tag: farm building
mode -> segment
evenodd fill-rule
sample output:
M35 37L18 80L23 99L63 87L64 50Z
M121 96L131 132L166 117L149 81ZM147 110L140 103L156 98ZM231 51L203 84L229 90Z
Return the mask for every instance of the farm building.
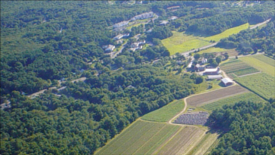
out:
M204 73L202 74L207 75L217 75L221 73L219 67L215 68L211 69L213 68L209 69L210 68L205 69Z
M187 68L191 69L192 67L193 61L192 61L188 64Z
M113 45L106 45L104 47L103 45L103 49L106 51L104 52L112 52L115 48L115 46Z
M152 12L148 12L144 13L137 15L130 19L132 20L129 21L133 21L137 20L150 18L154 17L154 13Z
M168 19L170 20L174 20L178 18L177 16L172 16Z
M232 85L234 82L229 78L224 78L221 80L224 85L227 86Z
M223 78L223 76L221 75L208 75L207 78L207 80L211 80L218 79L219 80Z
M112 39L117 40L119 40L124 37L127 37L131 34L128 33L126 34L119 34Z
M124 21L117 23L113 25L113 28L117 28L122 27L128 25L129 21Z
M160 25L164 25L168 24L168 21L166 20L162 20L160 23Z
M205 70L205 66L202 66L198 64L196 64L195 69L196 71L201 72L199 71L204 71Z

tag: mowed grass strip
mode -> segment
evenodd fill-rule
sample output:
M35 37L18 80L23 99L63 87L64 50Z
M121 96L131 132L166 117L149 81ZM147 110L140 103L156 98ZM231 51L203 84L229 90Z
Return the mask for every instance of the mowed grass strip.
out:
M257 56L252 56L255 58L270 65L274 67L275 67L275 60L266 56L262 55L255 55Z
M237 59L231 59L230 61L225 63L221 65L221 69L227 73L228 74L233 73L238 76L254 73L258 72L260 71L243 62Z
M266 101L257 95L251 92L247 92L247 93L240 94L226 98L213 102L210 103L202 106L202 108L207 109L205 110L210 110L210 111L220 108L222 108L222 106L227 105L232 105L238 102L243 101L249 101L260 102L264 102Z
M239 59L244 62L255 68L272 76L275 77L275 67L271 65L269 65L269 64L258 59L253 56L247 56L245 57L240 57Z
M216 35L205 38L205 40L209 41L212 40L216 41L216 42L221 40L221 39L229 37L231 35L239 33L241 31L249 28L249 24L247 23L236 27L235 27L228 29L221 33Z
M220 52L224 52L228 50L229 49L220 48L216 47L212 47L204 50L202 50L198 52L200 54L205 53L209 53Z
M126 145L129 140L136 135L138 135L137 137L141 136L138 134L142 134L142 132L144 132L150 129L154 124L153 123L138 121L136 122L124 131L115 137L111 142L106 145L100 150L96 154L100 155L113 154L116 150L120 150L121 152L121 146Z
M220 89L206 93L201 94L190 97L186 99L187 104L191 106L200 106L207 103L223 98L233 95L235 95L241 93L247 92L248 90L238 85L234 86L232 86Z
M182 154L187 152L188 150L192 145L195 142L201 137L204 131L202 129L188 126L184 128L167 143L162 147L161 146L160 150L153 154L156 154L165 155L170 154Z
M143 120L153 121L160 122L166 122L170 120L172 118L184 108L184 101L182 100L176 100L166 105L159 109L154 111L147 114L142 117Z
M163 129L156 133L154 136L147 140L146 144L145 142L136 152L132 153L138 155L148 154L152 154L155 150L156 149L163 143L168 140L169 136L170 137L177 132L180 128L179 126L171 125L166 125Z
M235 80L239 83L245 87L246 87L252 91L259 95L267 100L268 100L271 98L275 98L275 78L270 75L263 73L258 73L260 74L255 74L247 76L236 78Z

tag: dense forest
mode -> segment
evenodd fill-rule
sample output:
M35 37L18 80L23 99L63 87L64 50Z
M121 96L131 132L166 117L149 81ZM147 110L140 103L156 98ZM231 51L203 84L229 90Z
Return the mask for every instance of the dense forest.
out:
M11 92L11 102L12 108L7 111L1 110L1 128L0 132L1 136L1 154L20 154L18 153L35 154L92 154L97 148L102 146L110 139L120 132L121 130L140 116L165 105L175 99L183 98L191 94L196 92L197 86L194 84L195 80L190 79L189 76L178 77L163 70L152 66L136 66L135 68L124 71L119 71L113 74L107 73L102 74L98 77L88 73L86 82L70 83L67 84L67 88L61 92L55 90L51 90L37 98L32 100L23 96L17 91ZM62 94L57 98L56 93Z
M199 76L192 74L175 75L165 70L164 66L170 59L168 50L162 45L161 40L172 36L172 31L185 31L192 34L210 35L219 33L224 30L247 22L254 23L261 22L271 17L274 13L271 2L267 1L253 7L230 7L230 2L223 3L218 1L203 2L197 1L167 1L163 2L151 1L143 1L143 4L129 4L122 1L30 1L26 2L14 1L1 1L1 8L1 86L0 91L1 103L9 101L12 107L0 110L1 120L1 127L0 131L1 141L0 154L93 154L95 150L103 145L128 125L139 117L163 106L175 99L183 98L198 91L198 85L203 79ZM228 46L226 42L234 43L234 47L243 48L237 41L243 40L251 45L260 44L266 53L274 53L274 19L264 28L250 32L245 31L241 33L249 37L240 39L238 35L221 41L220 46ZM114 30L112 26L117 23L129 20L135 16L149 11L153 12L157 18L144 24L119 31ZM103 46L109 44L121 48L121 52L114 58L104 52ZM133 42L147 40L151 45L135 51L128 51ZM124 45L116 42L113 38L119 34L129 33L130 35ZM48 90L38 97L32 99L26 96L44 89ZM166 25L160 25L160 21L167 20L172 16L178 16L176 20L171 21ZM69 81L85 76L85 81L74 83ZM185 60L183 56L178 55L176 60ZM151 62L157 59L161 60L152 65ZM140 34L140 38L136 39L135 36ZM178 63L174 60L170 61L174 64ZM179 72L183 69L178 67Z
M274 134L275 124L275 103L273 99L273 103L267 103L241 102L235 104L230 106L225 106L221 109L213 111L209 118L209 122L212 127L217 128L225 133L220 138L218 146L213 150L211 154L217 155L224 154L235 154L266 155L270 155L275 154L275 138Z

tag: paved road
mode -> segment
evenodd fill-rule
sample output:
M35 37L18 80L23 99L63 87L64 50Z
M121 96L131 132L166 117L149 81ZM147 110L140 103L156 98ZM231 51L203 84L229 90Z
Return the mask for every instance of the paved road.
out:
M271 19L271 18L261 23L255 25L251 27L250 28L250 29L254 29L264 24L268 23Z

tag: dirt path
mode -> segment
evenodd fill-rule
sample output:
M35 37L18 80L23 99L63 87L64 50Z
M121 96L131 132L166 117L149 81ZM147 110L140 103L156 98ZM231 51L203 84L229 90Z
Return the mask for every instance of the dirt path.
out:
M261 23L255 25L251 27L250 28L250 29L254 29L264 24L268 23L271 19L271 18Z
M239 76L237 77L243 77L255 74L258 74L262 72L260 71L258 72L252 73Z

